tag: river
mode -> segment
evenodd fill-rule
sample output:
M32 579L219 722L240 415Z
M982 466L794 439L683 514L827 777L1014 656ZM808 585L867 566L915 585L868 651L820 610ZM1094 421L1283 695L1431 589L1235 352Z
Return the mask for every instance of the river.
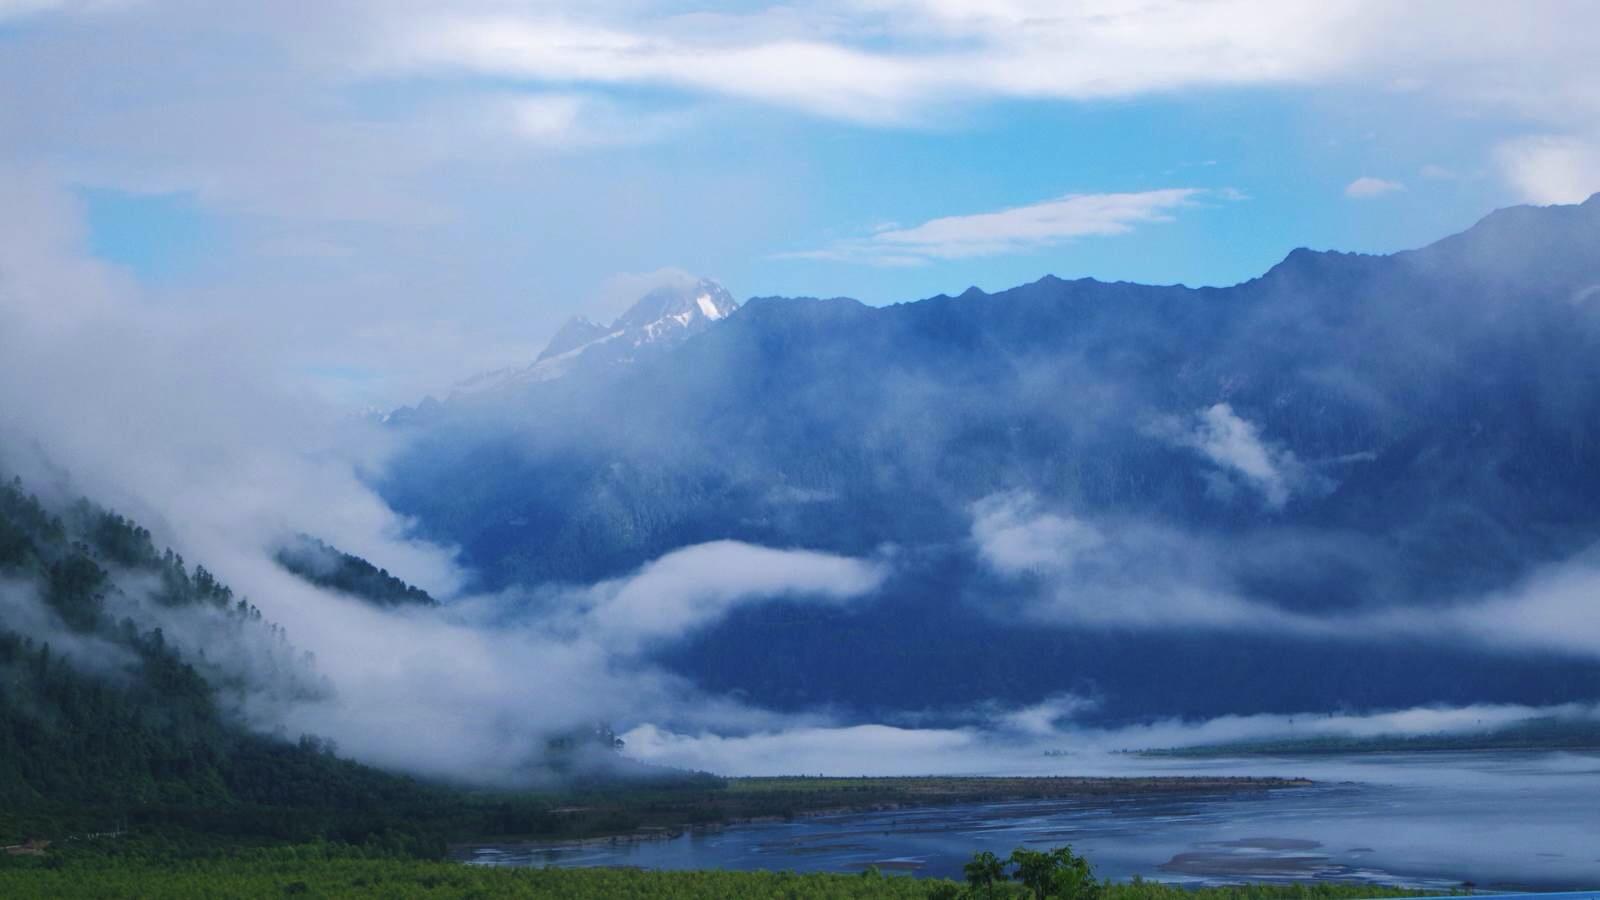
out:
M1091 860L1099 876L1119 880L1136 875L1195 886L1242 881L1345 881L1446 888L1470 882L1481 888L1586 889L1600 887L1600 753L1438 752L1310 757L1188 760L1118 756L1062 762L1062 774L1305 776L1317 784L1257 793L993 803L801 818L791 822L746 824L659 840L580 845L482 846L463 852L470 862L495 865L632 866L653 869L755 869L850 872L871 866L921 875L955 877L972 853L987 849L1003 856L1015 847L1046 848L1068 843Z

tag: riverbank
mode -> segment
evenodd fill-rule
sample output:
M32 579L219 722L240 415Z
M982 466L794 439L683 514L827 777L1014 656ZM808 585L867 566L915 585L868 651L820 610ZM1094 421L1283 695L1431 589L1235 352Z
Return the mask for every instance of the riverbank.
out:
M595 793L549 811L557 826L542 833L486 836L481 840L453 843L450 855L466 859L475 848L490 844L502 847L574 847L655 841L732 826L836 814L886 812L944 806L1013 801L1224 795L1309 787L1314 783L1305 778L1185 776L1097 777L782 777L728 778L721 786L700 791Z
M785 821L744 825L667 840L600 842L582 846L488 846L473 861L509 866L636 867L654 870L754 869L849 873L873 867L915 870L920 877L958 877L973 852L1069 844L1092 859L1101 876L1125 882L1136 875L1210 886L1247 880L1383 884L1447 891L1470 882L1481 888L1559 890L1589 889L1600 883L1593 837L1594 810L1600 799L1600 754L1502 752L1459 754L1373 754L1274 761L1118 758L1127 768L1108 774L1148 776L1307 776L1314 784L1295 779L1256 782L1166 781L966 783L942 779L920 786L916 780L782 779L729 784L726 792L809 792L814 805L852 795L872 799L930 791L996 796L1081 791L1076 797L903 805L893 809L836 815L797 815ZM1287 785L1260 790L1187 790L1238 785Z

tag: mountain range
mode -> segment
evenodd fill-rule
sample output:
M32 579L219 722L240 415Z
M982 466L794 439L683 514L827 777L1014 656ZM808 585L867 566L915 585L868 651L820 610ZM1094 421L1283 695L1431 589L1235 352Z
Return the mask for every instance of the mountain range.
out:
M1582 654L1538 652L1414 626L1369 638L1354 623L1442 620L1586 552L1600 535L1600 196L1576 206L1501 209L1466 231L1420 249L1385 256L1296 250L1260 277L1231 287L1152 286L1050 277L992 295L977 289L878 308L847 299L752 298L741 307L712 282L650 295L610 326L573 321L529 367L391 418L409 447L379 487L430 538L458 546L483 588L613 578L679 546L726 539L892 560L893 575L869 602L842 608L781 601L745 609L660 649L659 658L700 685L774 707L957 719L977 704L1084 695L1104 719L1479 702L1551 703L1595 697L1600 667Z

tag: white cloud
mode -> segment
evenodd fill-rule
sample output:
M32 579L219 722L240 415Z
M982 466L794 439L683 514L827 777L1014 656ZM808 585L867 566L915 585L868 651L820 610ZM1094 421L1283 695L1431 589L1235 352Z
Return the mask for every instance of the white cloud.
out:
M1013 732L1035 737L1048 736L1059 732L1063 725L1079 715L1095 709L1098 705L1095 701L1071 694L1063 694L1049 697L1034 705L1004 712L994 719L993 726L996 730Z
M1425 638L1474 641L1491 647L1541 651L1588 658L1600 657L1600 602L1600 546L1567 561L1538 570L1513 588L1444 609L1402 609L1371 615L1372 630L1414 634Z
M647 723L623 734L630 755L648 762L737 776L766 774L905 775L970 771L973 765L994 767L994 758L980 763L989 747L979 732L963 729L914 729L875 724L848 726L811 726L729 735L707 732L682 733Z
M1092 727L1073 722L1070 713L1021 732L1003 727L1004 714L985 725L955 728L910 728L814 724L731 735L640 726L624 735L631 755L662 765L748 776L810 774L882 776L939 774L958 775L1102 775L1171 774L1171 761L1151 760L1119 752L1289 738L1406 736L1477 733L1550 717L1585 722L1600 721L1600 707L1586 704L1535 706L1483 704L1454 707L1423 707L1358 714L1317 713L1232 715L1201 721L1165 720L1114 728ZM1335 763L1336 774L1307 773L1299 763L1294 774L1339 781L1372 776ZM1212 775L1228 769L1225 761L1207 760L1200 764ZM1248 774L1260 774L1260 761L1249 762ZM1027 721L1029 710L1008 717ZM1066 760L1045 751L1070 754Z
M1497 158L1504 175L1526 201L1539 204L1557 204L1581 202L1600 190L1600 142L1569 136L1533 136L1505 142L1497 149Z
M1245 596L1223 563L1248 548L1252 535L1215 539L1125 517L1090 520L1048 506L1033 495L1013 491L988 497L971 506L971 539L980 560L998 575L1036 579L1036 593L1024 599L1024 614L1052 624L1117 629L1173 630L1204 629L1244 630L1327 640L1419 640L1434 644L1470 644L1501 653L1554 653L1575 657L1600 657L1600 546L1538 570L1513 587L1488 594L1458 597L1446 604L1297 611ZM1279 555L1298 553L1292 546L1273 550ZM1279 564L1292 567L1297 560L1287 555Z
M856 0L840 3L803 3L742 13L636 14L623 23L561 4L524 16L470 7L394 28L374 58L382 66L405 70L463 70L556 83L655 84L766 102L839 118L886 123L919 121L931 107L952 101L1001 97L1089 99L1234 85L1300 85L1365 82L1379 90L1402 84L1481 107L1511 108L1532 115L1593 114L1598 96L1579 75L1595 73L1583 23L1594 24L1594 8L1573 0L1538 0L1512 8L1486 2L1423 2L1401 6L1370 0L1279 2L1275 0L1208 0L1204 2L1097 0L1066 5L1046 0Z
M891 227L877 229L869 237L839 243L824 249L783 254L787 258L812 258L894 265L910 264L937 259L954 259L1026 252L1054 246L1082 237L1125 235L1140 225L1173 221L1175 211L1190 204L1205 191L1191 187L1128 193L1072 194L1044 202L990 212L942 217L908 228Z
M1057 572L1071 569L1079 559L1104 547L1107 540L1099 529L1080 519L1042 510L1031 494L1009 493L984 498L973 506L972 536L983 560L997 571L1012 575L1030 572Z
M980 559L994 571L1009 577L1032 576L1039 580L1038 594L1026 601L1025 612L1039 621L1097 627L1156 629L1212 628L1299 631L1320 630L1322 625L1238 596L1217 566L1212 547L1174 530L1132 521L1091 521L1047 508L1032 494L1013 492L988 497L972 505L971 537Z
M1352 181L1345 187L1344 192L1347 197L1358 199L1364 199L1376 197L1405 190L1405 186L1400 182L1369 176L1362 176Z
M374 60L381 70L464 70L492 76L512 76L546 82L603 85L657 84L745 98L843 118L866 120L891 119L930 88L912 69L892 59L830 43L778 38L726 44L687 41L663 32L640 32L556 18L538 19L457 15L428 19L395 31L396 38Z
M53 463L68 472L82 490L137 517L160 515L151 525L162 539L184 544L267 547L286 531L313 530L353 552L390 561L391 568L432 590L452 591L459 576L447 550L409 540L407 522L384 505L362 481L362 473L382 463L391 443L376 430L278 387L264 350L246 335L148 302L117 270L77 255L82 226L68 197L0 169L0 224L0 434L13 452L36 441Z
M772 549L731 541L719 541L676 550L651 563L632 576L596 586L590 591L589 606L580 630L612 645L627 649L643 642L681 637L728 614L736 605L787 597L835 604L860 597L878 588L888 571L884 565L813 551Z
M1064 9L1058 4L1008 3L987 7L959 2L869 2L836 5L806 4L718 18L727 28L698 29L706 17L641 17L623 27L548 13L541 17L464 13L429 19L397 32L377 58L380 65L402 69L453 69L555 82L599 84L656 84L765 102L838 118L885 123L918 121L929 106L961 98L1012 96L1086 99L1219 84L1289 83L1337 71L1350 55L1330 34L1352 34L1362 22L1337 3L1295 8L1252 0L1205 4L1159 3L1132 8L1119 0L1101 0ZM891 47L855 45L861 34L890 37Z
M1218 403L1200 412L1189 422L1173 419L1162 419L1151 427L1151 432L1178 445L1194 449L1225 471L1239 478L1261 495L1269 507L1282 509L1296 492L1320 485L1320 480L1314 477L1289 449L1266 442L1256 425L1238 416L1229 403Z

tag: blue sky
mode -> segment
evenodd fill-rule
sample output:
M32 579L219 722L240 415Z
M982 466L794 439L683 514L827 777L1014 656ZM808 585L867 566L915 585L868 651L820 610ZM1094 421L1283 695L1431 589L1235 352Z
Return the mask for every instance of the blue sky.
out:
M669 269L720 278L737 295L845 295L880 304L979 287L992 291L1050 275L1220 285L1256 276L1296 246L1382 252L1420 245L1465 227L1499 205L1579 201L1600 185L1600 71L1588 42L1600 13L1578 0L1542 0L1509 8L1486 2L1194 0L814 0L783 5L607 0L595 3L476 0L432 4L339 0L319 6L318 18L258 5L151 0L0 0L0 172L69 199L78 221L63 243L119 273L148 301L254 333L287 374L344 401L389 404L441 389L480 370L526 361L569 314L611 312L632 292Z

